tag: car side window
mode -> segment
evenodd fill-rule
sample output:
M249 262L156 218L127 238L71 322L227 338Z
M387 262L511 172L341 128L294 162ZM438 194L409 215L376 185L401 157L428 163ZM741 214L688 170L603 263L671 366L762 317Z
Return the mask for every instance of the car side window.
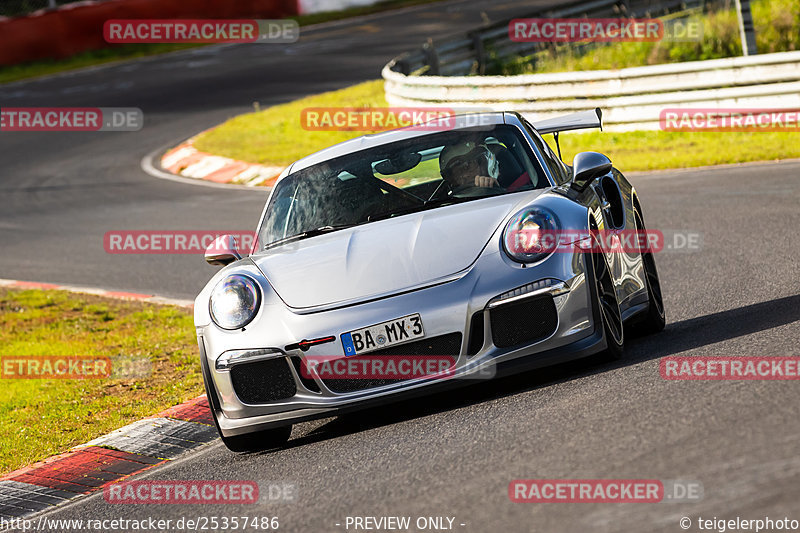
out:
M523 120L524 123L533 138L538 144L546 164L550 170L557 184L563 184L571 179L571 173L568 168L556 155L549 146L527 120Z
M571 173L563 162L559 159L546 142L544 142L545 147L544 150L544 156L547 163L554 175L558 184L563 184L571 179Z

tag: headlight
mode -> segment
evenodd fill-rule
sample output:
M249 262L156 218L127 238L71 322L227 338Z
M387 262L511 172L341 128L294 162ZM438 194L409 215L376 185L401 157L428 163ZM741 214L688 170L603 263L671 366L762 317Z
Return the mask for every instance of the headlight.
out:
M522 263L534 263L542 260L552 253L558 244L559 237L558 233L559 227L558 220L552 212L540 207L529 207L522 210L512 217L503 232L503 249L512 260Z
M229 330L242 328L250 322L257 313L260 302L260 292L255 281L244 275L234 274L226 277L215 286L210 297L209 307L212 320L221 328Z

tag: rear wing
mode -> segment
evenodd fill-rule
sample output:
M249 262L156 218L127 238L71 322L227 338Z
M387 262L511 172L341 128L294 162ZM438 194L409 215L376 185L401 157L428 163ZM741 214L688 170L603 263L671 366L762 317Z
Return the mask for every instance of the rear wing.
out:
M596 108L592 110L574 113L550 119L534 122L532 124L535 129L542 135L552 133L556 142L559 158L562 158L561 154L559 140L559 132L581 129L599 128L602 132L602 112L600 108Z
M532 123L533 127L542 135L551 133L555 134L564 131L583 129L598 128L602 130L602 112L600 108L596 108L592 110L574 113L554 118L538 121Z

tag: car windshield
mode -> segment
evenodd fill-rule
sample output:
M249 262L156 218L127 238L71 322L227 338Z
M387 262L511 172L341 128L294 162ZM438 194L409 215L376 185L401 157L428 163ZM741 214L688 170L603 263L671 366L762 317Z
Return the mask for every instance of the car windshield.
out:
M335 230L462 202L549 186L547 179L518 128L506 125L498 125L491 128L477 128L433 133L352 153L305 168L286 177L277 184L259 232L259 240L263 248Z

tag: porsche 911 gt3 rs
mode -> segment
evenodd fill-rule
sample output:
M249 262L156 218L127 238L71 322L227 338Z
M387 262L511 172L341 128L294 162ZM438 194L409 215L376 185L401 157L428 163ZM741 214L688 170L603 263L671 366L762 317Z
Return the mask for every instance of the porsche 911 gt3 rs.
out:
M338 144L293 163L282 174L270 193L258 226L255 247L242 257L233 237L221 237L205 252L208 263L224 265L196 298L195 319L206 391L221 437L230 450L241 451L278 446L288 439L292 424L420 394L496 373L536 368L603 352L610 357L622 356L626 326L648 332L660 331L665 323L659 280L651 247L615 252L593 246L542 247L544 232L578 232L593 239L598 232L644 231L644 215L635 189L605 155L594 152L580 152L568 167L541 137L573 129L602 127L600 109L531 124L516 112L500 112L461 116L427 125L364 136Z

